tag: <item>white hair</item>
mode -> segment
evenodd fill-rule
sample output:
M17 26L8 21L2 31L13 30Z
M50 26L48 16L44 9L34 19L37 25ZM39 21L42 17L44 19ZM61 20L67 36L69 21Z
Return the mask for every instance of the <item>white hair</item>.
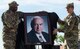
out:
M42 19L43 21L43 18L39 16L35 16L30 20L38 19Z
M38 19L42 19L40 20L44 21L42 17L38 16L34 16L31 21L31 28L33 28L34 24L34 20Z
M34 16L33 19L43 19L39 16Z

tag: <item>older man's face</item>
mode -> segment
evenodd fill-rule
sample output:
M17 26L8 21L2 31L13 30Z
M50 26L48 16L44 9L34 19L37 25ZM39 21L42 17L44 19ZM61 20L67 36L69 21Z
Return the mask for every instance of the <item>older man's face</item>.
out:
M43 19L39 18L38 18L34 20L34 29L37 33L41 33L43 29Z

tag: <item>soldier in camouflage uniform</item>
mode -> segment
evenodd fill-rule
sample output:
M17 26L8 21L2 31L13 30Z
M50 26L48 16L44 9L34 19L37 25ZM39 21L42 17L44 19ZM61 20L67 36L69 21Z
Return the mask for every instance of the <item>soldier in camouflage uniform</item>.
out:
M65 18L65 22L66 22L64 31L65 35L66 42L69 49L78 49L78 25L75 13L74 12L74 7L73 3L69 3L71 4L68 4L66 8L68 13L70 14Z
M4 48L7 49L15 49L16 41L15 43L16 39L16 35L19 22L19 17L20 15L18 11L17 13L17 10L18 4L14 1L10 3L9 6L9 10L7 10L7 11L3 13L2 17L2 21L4 26L3 31L3 36Z
M66 45L65 49L78 49L78 22L76 16L76 14L74 12L74 7L73 3L69 3L71 4L68 4L66 8L68 13L69 13L67 17L65 18L64 23L65 21L64 27L60 30L59 28L58 31L63 32L66 34L64 35L66 40L67 45Z

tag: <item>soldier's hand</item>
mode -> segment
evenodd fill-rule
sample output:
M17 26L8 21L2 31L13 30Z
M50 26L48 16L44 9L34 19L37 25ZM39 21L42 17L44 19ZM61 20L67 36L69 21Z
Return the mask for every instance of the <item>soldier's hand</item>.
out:
M53 31L53 35L58 33L56 32L59 30L55 29Z
M57 29L59 33L60 32L65 32L61 29Z

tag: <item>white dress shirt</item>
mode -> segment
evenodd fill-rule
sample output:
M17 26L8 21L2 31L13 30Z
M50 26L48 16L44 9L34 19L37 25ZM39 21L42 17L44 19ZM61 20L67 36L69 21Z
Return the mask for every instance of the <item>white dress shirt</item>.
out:
M42 34L43 33L36 33L36 35L40 42L46 42L46 40Z

